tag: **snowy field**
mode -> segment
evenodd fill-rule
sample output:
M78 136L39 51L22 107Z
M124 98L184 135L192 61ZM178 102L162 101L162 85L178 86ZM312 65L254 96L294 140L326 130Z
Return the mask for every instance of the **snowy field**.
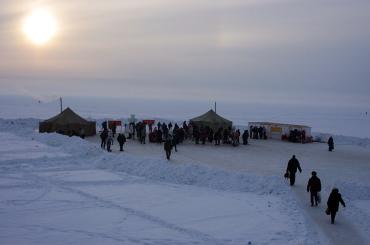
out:
M135 141L127 141L124 153L120 153L114 144L112 154L100 150L98 136L84 140L74 137L70 138L55 134L37 134L38 119L0 119L0 244L329 244L370 244L370 138L369 118L363 114L364 109L333 111L327 108L300 111L295 108L285 108L283 114L270 107L268 114L263 107L238 107L224 104L221 108L228 117L241 126L249 121L266 120L307 124L313 126L313 131L358 136L363 138L335 135L336 151L331 153L326 150L326 145L318 143L302 145L270 140L266 141L252 140L250 145L233 148L229 146L198 145L188 142L180 146L170 162L164 159L163 146L155 144L140 145ZM57 113L55 101L39 103L36 99L0 96L0 118L47 118ZM169 105L164 102L156 103L155 115L152 108L147 108L148 103L136 101L130 110L141 111L139 118L166 117L180 120L200 114L209 109L186 103L179 115L176 103ZM90 104L83 100L68 99L64 106L69 105L84 116L94 118L124 118L130 115L130 111L121 111L122 106L114 100L109 103L98 100ZM339 211L336 225L332 226L324 212L326 199L333 186L339 188L348 207ZM312 170L316 170L323 183L322 197L324 202L317 208L311 208L305 186ZM298 174L296 187L291 188L282 177L288 161L292 154L296 154L301 163L304 173ZM314 133L322 138L327 138L327 134Z
M165 160L162 146L155 144L140 145L135 141L127 141L124 153L119 153L116 144L111 154L100 149L97 136L85 140L53 134L38 134L36 130L38 121L32 119L0 120L0 244L370 244L370 209L370 148L366 141L354 138L338 137L336 151L329 153L325 144L295 144L269 140L265 141L253 140L250 145L233 148L229 146L216 147L212 145L198 146L188 143L179 146L171 161ZM340 208L335 226L330 224L329 217L324 214L326 200L332 186L338 187L347 205L346 209ZM305 191L305 186L312 170L316 170L323 183L322 197L324 202L318 208L310 208L309 195ZM304 172L297 175L297 185L292 189L282 177L287 162L293 153L299 158Z

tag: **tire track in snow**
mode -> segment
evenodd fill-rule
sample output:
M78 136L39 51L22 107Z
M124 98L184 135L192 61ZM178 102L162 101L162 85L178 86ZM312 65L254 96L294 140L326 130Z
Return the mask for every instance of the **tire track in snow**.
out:
M41 229L50 232L57 232L70 234L71 232L78 233L91 237L99 237L101 238L113 240L119 242L123 242L123 243L128 241L137 244L148 245L152 245L152 243L142 242L141 240L137 239L124 235L122 235L125 239L120 238L113 236L108 235L104 233L94 232L78 229L65 229L59 228L49 227L38 225L23 225L22 228L29 230Z

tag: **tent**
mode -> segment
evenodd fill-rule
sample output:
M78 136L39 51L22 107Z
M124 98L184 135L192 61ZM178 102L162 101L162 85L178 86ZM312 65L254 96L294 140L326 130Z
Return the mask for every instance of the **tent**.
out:
M96 122L92 121L88 121L81 117L69 108L67 108L59 114L51 118L46 120L39 123L39 132L41 133L45 132L49 133L52 132L56 132L62 134L71 136L74 135L83 136L80 134L84 134L84 136L91 136L96 134Z
M212 110L209 110L208 112L200 116L194 118L190 120L190 122L199 127L201 126L206 127L204 126L208 126L214 130L218 130L220 128L224 128L232 127L232 121L226 119L222 117Z

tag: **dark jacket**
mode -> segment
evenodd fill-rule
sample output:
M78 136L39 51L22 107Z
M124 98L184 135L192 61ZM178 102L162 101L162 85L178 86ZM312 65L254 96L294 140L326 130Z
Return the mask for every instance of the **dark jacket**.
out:
M108 131L107 130L103 130L100 135L100 137L102 140L106 140L108 136Z
M170 140L166 140L164 144L164 150L167 151L171 151L172 149L172 141Z
M117 137L117 141L118 141L120 145L122 145L126 142L126 138L123 134L119 134Z
M334 141L332 137L330 137L328 141L328 146L332 148L334 148Z
M342 198L340 192L339 194L338 190L333 190L330 195L328 199L327 203L329 210L333 212L337 212L339 208L339 203L341 203L345 208L345 204Z
M301 169L299 161L294 157L293 157L289 160L287 168L287 172L295 174L297 172L297 168L301 173L302 171L302 169Z
M309 180L307 186L307 191L316 192L320 192L321 190L321 183L320 179L316 176L312 176Z

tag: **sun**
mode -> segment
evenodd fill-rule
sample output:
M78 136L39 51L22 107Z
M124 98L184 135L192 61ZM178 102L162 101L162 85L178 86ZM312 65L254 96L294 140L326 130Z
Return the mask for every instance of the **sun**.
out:
M32 10L31 14L24 19L23 26L22 30L31 42L37 45L43 45L50 41L55 35L57 30L57 27L55 19L52 14L48 11L44 9L37 9L33 11Z

